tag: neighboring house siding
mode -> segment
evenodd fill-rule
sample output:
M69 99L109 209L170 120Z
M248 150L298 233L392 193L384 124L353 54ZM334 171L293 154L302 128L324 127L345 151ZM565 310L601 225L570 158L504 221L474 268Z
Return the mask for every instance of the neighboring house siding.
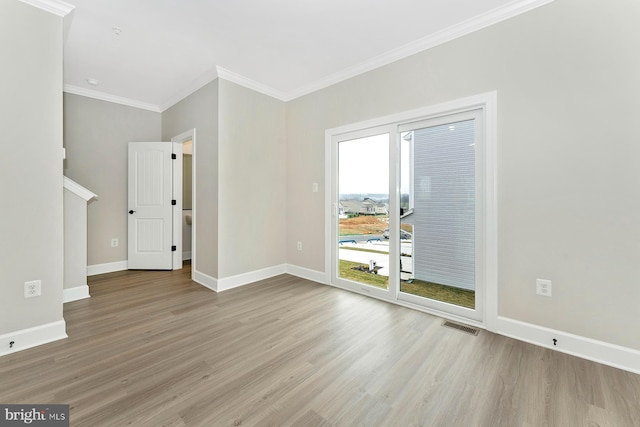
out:
M415 278L422 280L467 289L475 289L475 156L473 146L474 138L472 121L456 123L456 135L454 139L447 125L415 130L415 143L415 213L410 217L414 225L414 233L413 237Z

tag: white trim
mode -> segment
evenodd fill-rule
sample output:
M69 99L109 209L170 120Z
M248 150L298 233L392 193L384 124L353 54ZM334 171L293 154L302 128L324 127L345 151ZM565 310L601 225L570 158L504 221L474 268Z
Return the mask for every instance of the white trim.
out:
M425 37L412 42L363 62L334 73L315 82L284 94L283 101L289 101L373 70L469 34L552 2L555 0L524 0L512 2L479 15Z
M162 111L158 105L143 102L106 93L67 84L65 84L63 90L67 93L78 95L113 103L151 111L160 113Z
M0 336L0 340L3 344L0 350L0 356L13 353L62 339L67 338L66 329L66 324L64 320L53 322L30 328L21 330L6 334ZM9 348L7 344L14 340L13 348Z
M216 68L218 77L237 84L282 101L287 101L287 95L282 92L263 84L218 66Z
M192 258L192 251L183 251L182 254L182 259L183 261L187 260L191 260Z
M208 275L198 271L194 270L192 266L192 278L191 280L213 291L217 292L218 284L218 280Z
M498 313L498 217L497 194L497 136L498 125L497 120L497 92L486 93L485 101L483 130L485 135L484 148L484 181L483 185L484 191L484 251L485 255L484 270L484 308L485 312L484 323L487 330L495 332Z
M183 187L183 147L182 142L174 142L172 139L172 154L176 155L176 160L171 162L172 168L172 199L175 200L175 205L172 206L172 242L176 249L172 254L172 270L182 269L183 265L182 254L183 249L182 244L183 239L182 237L183 205L182 207L183 199L182 191Z
M128 269L128 261L124 260L125 261L121 261L101 264L91 265L87 266L87 276L90 276L102 274L114 272L126 270Z
M158 106L161 112L164 112L192 94L218 78L217 70L214 69L204 73L187 86L166 100Z
M325 272L313 270L298 266L290 264L286 264L286 273L291 275L312 281L322 284L327 284Z
M63 187L86 201L88 201L94 198L98 198L98 195L94 193L72 180L65 176L63 176Z
M286 265L283 264L263 269L245 273L220 279L217 280L217 291L220 292L239 287L286 273Z
M71 288L67 288L63 289L63 303L66 303L74 301L83 299L90 298L89 289L88 285L82 285Z
M640 375L640 351L633 349L612 344L528 323L500 316L496 319L496 332L502 335L539 346L603 364L635 373ZM553 345L553 338L557 339L557 346Z
M59 0L20 0L22 2L51 13L61 17L65 16L75 9L75 6Z
M496 107L497 91L492 91L424 107L367 120L355 123L332 128L325 131L325 142L330 143L330 136L388 125L395 125L398 121L402 123L436 117L445 116L460 112L468 111L477 107L492 106Z
M324 283L328 284L332 283L333 268L332 257L332 251L331 247L333 240L332 234L334 217L339 214L339 206L334 205L333 197L337 190L334 186L334 165L337 165L338 156L336 150L333 149L332 140L332 134L326 130L325 135L325 156L324 160L325 168L325 206L329 213L325 214L325 234L324 238L325 246L325 274Z

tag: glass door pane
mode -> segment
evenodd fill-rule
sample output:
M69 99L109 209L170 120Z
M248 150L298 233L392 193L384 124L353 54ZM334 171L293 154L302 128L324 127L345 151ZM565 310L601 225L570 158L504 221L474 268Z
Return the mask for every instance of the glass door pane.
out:
M469 309L476 309L476 130L475 118L416 128L401 133L401 218L400 223L401 271L400 292Z
M377 288L388 289L389 279L389 134L381 134L338 142L338 205L337 249L338 263L337 274L338 278Z

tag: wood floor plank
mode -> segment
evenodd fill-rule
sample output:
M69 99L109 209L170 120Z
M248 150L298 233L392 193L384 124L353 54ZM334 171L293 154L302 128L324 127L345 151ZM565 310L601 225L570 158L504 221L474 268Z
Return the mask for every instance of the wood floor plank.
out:
M473 336L441 326L442 319L288 275L282 275L217 294L191 281L189 264L183 270L168 272L125 271L90 277L91 298L64 305L69 338L0 358L0 403L69 403L72 426L325 426L615 426L640 426L640 376L486 332Z

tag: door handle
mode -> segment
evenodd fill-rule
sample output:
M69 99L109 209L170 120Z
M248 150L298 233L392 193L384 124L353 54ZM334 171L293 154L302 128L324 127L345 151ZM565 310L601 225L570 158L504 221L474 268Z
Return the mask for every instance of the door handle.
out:
M132 214L136 212L137 211L133 210L129 210L129 212L127 213Z

